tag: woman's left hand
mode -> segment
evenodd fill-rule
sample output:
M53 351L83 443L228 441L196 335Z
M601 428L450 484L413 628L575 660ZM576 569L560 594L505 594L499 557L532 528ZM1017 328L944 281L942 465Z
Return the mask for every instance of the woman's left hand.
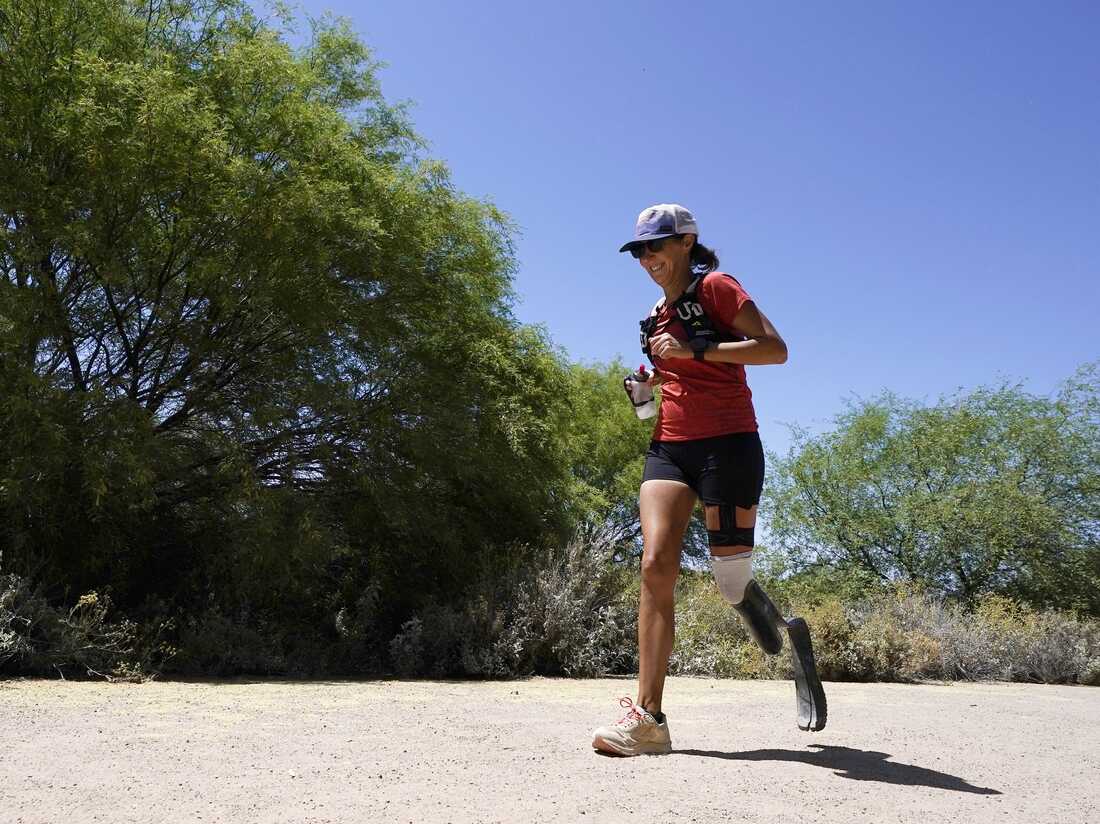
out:
M650 338L650 348L653 355L664 359L693 358L694 353L684 342L667 333L663 333Z

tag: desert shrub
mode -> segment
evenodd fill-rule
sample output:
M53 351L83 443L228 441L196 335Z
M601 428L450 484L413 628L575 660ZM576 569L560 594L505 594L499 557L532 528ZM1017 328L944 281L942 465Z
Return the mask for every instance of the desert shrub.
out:
M1095 684L1100 683L1100 622L1053 611L1040 612L1002 596L986 596L970 611L958 603L911 586L875 591L851 602L823 591L818 580L807 586L785 588L782 581L768 583L783 614L804 616L812 629L817 667L823 679L848 681L993 680ZM728 606L707 575L687 572L682 576L677 595L677 635L669 666L672 673L743 678L784 678L790 675L788 653L766 657L747 636L735 611Z
M381 591L376 582L372 582L348 605L335 607L333 626L336 636L330 645L331 663L330 672L347 675L380 672L386 652L379 613Z
M925 678L956 680L1006 680L1051 683L1089 683L1091 661L1100 660L1100 623L1053 611L1040 612L997 594L981 599L974 610L918 589L901 588L891 594L877 596L845 608L839 601L807 612L815 636L815 650L824 678L904 681Z
M30 641L31 630L35 622L33 616L38 605L26 590L24 581L13 574L0 579L0 673L9 667L14 670L34 654L34 648Z
M535 568L532 579L520 587L514 618L524 630L527 669L532 672L584 676L633 671L637 661L637 573L629 567L616 566L609 562L609 549L601 544L574 540L563 547L546 553Z
M745 630L736 612L721 595L709 574L685 571L678 580L676 599L676 635L669 666L669 673L683 675L705 675L736 678L783 678L789 676L789 663L785 656L769 656L762 652Z
M390 641L389 649L392 668L398 675L439 677L456 676L504 677L517 674L523 650L522 636L517 627L508 623L504 611L493 610L485 599L475 599L461 608L431 604L402 625L400 632Z
M959 604L919 591L901 590L892 597L877 599L871 608L876 615L881 615L908 639L908 668L913 676L946 679L1028 681L1050 683L1082 682L1090 661L1100 653L1097 637L1100 623L1055 611L1039 611L1003 596L993 595L979 599L974 609L966 610Z
M785 614L805 617L813 632L816 662L821 676L827 680L910 680L918 674L914 668L928 657L935 644L925 637L904 632L887 614L872 607L869 601L861 610L847 605L839 598L828 596L814 588L809 603L786 605L782 587L768 585L777 594L775 600ZM746 632L737 613L723 598L708 575L688 572L681 576L677 594L676 639L670 662L670 673L741 678L789 678L791 673L788 649L775 656L765 655ZM808 590L794 590L801 596Z
M255 625L246 612L230 617L217 610L210 610L186 621L180 633L178 655L172 666L175 671L219 676L238 675L261 675L284 674L289 671L287 659L270 633Z
M1095 623L1086 624L1072 617L1054 612L1044 612L1029 616L1019 657L1014 661L1011 674L1012 680L1048 683L1072 683L1080 681L1091 661L1100 655L1100 631Z
M1087 662L1083 671L1078 678L1081 684L1092 686L1100 686L1100 655L1096 655Z
M996 629L956 603L915 588L902 588L890 594L862 604L864 614L879 615L909 639L913 659L908 668L911 677L953 680L1005 680L1008 672L1006 663L1011 654L1001 643L1002 636Z
M669 664L669 673L680 675L717 675L725 677L743 677L741 649L748 639L735 613L721 595L708 575L702 576L685 572L677 583L675 641Z
M405 676L420 674L427 668L427 663L424 622L420 617L414 617L402 625L401 631L390 641L390 656L393 667L398 675Z
M631 573L609 562L607 547L575 539L564 546L527 554L523 562L508 570L487 569L456 604L444 605L429 601L404 623L389 644L390 669L401 675L505 677L535 673L582 676L631 671L636 667L636 629L637 589L630 584Z
M1048 683L1071 683L1079 681L1087 674L1091 662L1100 657L1100 623L1081 619L1069 614L1052 611L1039 612L1010 599L1000 596L991 596L982 600L973 614L974 631L986 640L1000 666L1000 675L1006 680Z
M0 578L0 674L83 676L101 677L110 680L145 680L154 676L175 650L160 640L160 634L170 628L170 622L160 622L153 626L142 626L128 619L108 620L113 607L109 594L94 592L85 593L68 609L53 606L42 594L33 590L24 577L9 575Z
M859 680L896 681L911 681L915 674L910 635L885 612L872 612L858 621L854 639L857 652L858 670L852 675Z

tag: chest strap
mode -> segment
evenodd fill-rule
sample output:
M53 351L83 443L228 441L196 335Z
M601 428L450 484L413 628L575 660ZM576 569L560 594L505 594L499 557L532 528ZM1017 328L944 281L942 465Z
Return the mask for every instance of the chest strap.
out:
M714 342L744 340L742 336L726 332L716 328L704 309L697 293L706 275L700 275L694 279L672 305L672 312L683 328L689 341L699 338ZM647 318L640 321L640 342L642 351L652 364L653 358L650 349L649 340L656 330L658 316L666 301L662 298L654 306ZM722 272L727 277L733 277Z

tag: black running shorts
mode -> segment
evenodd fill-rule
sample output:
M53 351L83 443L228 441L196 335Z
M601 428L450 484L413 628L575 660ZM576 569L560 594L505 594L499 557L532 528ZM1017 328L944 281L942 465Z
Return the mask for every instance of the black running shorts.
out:
M759 503L763 484L765 461L759 432L736 433L690 441L652 441L646 454L643 481L660 479L678 481L691 487L705 505L721 507L722 529L710 532L711 546L739 543L746 539L751 547L751 536L734 533L734 507L749 509Z

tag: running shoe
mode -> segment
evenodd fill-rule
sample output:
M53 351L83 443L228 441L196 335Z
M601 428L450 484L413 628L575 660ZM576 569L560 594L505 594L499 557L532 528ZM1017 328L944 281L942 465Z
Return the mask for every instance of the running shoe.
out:
M628 710L627 714L613 725L597 728L593 733L593 747L603 752L621 756L631 756L643 754L665 754L671 752L671 743L667 721L659 723L651 713L636 704L628 696L620 699L620 706Z
M797 722L800 729L807 731L819 731L825 727L827 718L827 706L825 693L816 669L809 629L804 619L795 617L787 621L796 691Z

